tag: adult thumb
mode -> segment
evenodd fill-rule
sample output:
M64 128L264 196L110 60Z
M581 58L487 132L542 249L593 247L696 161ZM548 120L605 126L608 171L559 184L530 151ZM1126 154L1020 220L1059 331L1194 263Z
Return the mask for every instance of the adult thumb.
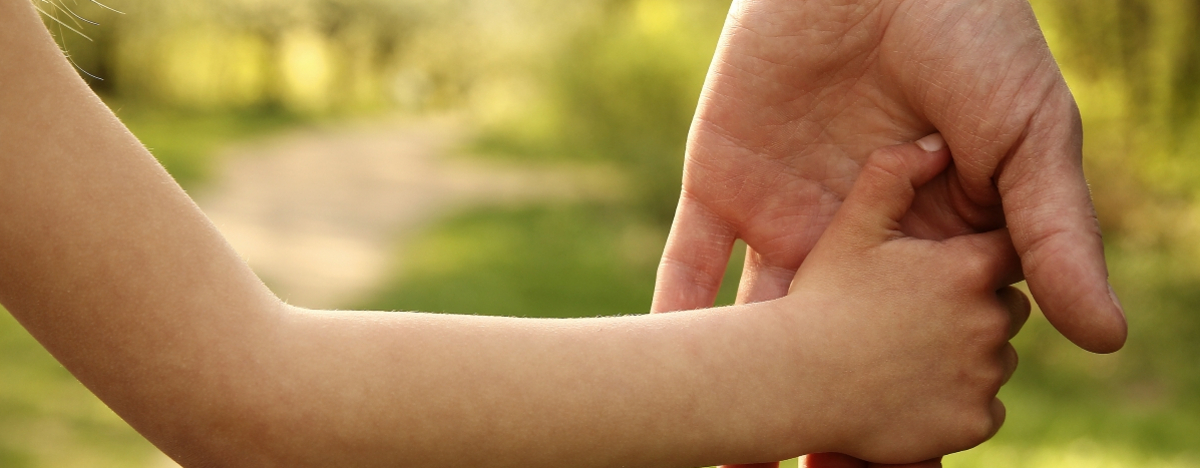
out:
M1014 245L1020 254L1030 289L1047 318L1062 334L1084 349L1100 353L1114 352L1122 347L1127 337L1127 326L1124 313L1109 284L1100 229L1092 203L1082 164L1082 136L1078 114L1073 105L1061 104L1031 119L1028 135L1015 150L1012 157L998 174L997 184Z

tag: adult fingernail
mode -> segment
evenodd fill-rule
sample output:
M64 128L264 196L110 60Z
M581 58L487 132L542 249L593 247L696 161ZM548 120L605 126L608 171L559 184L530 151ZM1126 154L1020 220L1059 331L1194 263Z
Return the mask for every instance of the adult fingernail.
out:
M1110 282L1108 286L1109 295L1112 301L1116 306L1118 310L1121 314L1124 319L1125 313L1122 305Z
M943 137L938 132L919 139L916 143L919 147L928 152L938 152L945 148L946 143Z

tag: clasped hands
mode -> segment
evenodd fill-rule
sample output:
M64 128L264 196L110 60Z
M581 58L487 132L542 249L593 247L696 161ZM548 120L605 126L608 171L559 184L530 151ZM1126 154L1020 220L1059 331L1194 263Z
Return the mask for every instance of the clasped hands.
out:
M711 307L734 241L741 238L749 246L738 292L738 303L763 302L785 296L817 256L817 239L838 237L840 231L825 231L835 217L849 217L848 195L862 173L913 175L912 203L895 203L892 236L939 241L912 260L914 267L963 263L952 245L973 243L992 258L967 264L992 272L994 299L1014 313L1019 329L1023 296L1005 286L1023 278L1051 324L1085 350L1103 353L1119 350L1127 336L1124 314L1108 282L1102 242L1082 168L1082 126L1077 107L1026 0L739 0L733 4L702 94L689 139L680 204L660 267L653 308L655 313ZM876 462L892 462L915 454L872 438L867 429L861 434L846 434L848 451ZM919 148L950 154L953 162L945 169L913 168ZM808 459L810 468L866 466L868 462L826 453ZM873 152L883 161L908 161L905 171L863 170ZM971 447L993 433L976 429L974 440L945 441L943 454ZM980 416L965 413L929 415L929 420L952 426ZM1015 366L1015 351L1000 345L994 365ZM893 203L904 191L863 197L877 204ZM943 285L916 283L896 294L919 294ZM924 407L921 395L906 403L917 411ZM893 441L902 439L904 427L891 427ZM998 429L1001 410L995 409L991 420ZM945 348L945 360L961 354ZM883 182L864 191L885 190Z

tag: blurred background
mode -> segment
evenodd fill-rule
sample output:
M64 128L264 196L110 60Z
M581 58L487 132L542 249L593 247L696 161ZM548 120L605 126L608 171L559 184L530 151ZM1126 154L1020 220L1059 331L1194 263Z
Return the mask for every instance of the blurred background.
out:
M62 22L46 21L89 82L203 207L267 283L289 301L302 306L564 317L641 313L649 308L656 265L675 205L686 132L729 2L725 0L262 0L110 0L115 12L82 0L55 6L33 2ZM991 443L947 459L948 467L1200 467L1200 190L1200 0L1034 0L1033 5L1084 113L1088 173L1105 233L1113 282L1128 311L1131 333L1128 347L1113 356L1095 356L1076 349L1036 315L1016 342L1023 366L1001 395L1010 409L1007 425ZM85 390L5 313L0 316L0 467L166 467L172 464ZM731 302L741 258L735 253L720 301ZM71 19L73 14L101 23L95 26Z

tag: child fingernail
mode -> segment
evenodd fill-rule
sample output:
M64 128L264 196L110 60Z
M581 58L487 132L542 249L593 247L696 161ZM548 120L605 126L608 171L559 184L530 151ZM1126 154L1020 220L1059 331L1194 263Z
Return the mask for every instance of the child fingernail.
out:
M918 146L927 152L938 152L945 148L946 143L943 137L939 133L935 133L922 138L916 142L917 146Z

